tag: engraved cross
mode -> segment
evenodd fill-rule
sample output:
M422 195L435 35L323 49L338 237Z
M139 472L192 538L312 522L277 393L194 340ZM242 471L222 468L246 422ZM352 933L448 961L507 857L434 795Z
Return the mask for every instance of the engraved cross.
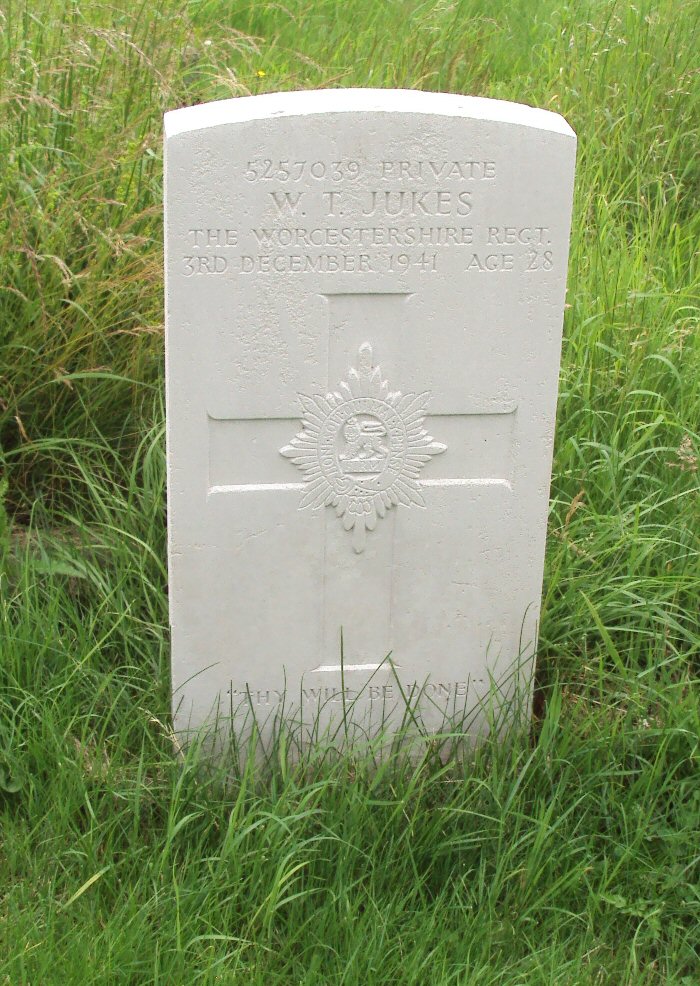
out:
M509 497L512 493L517 403L513 398L464 396L457 405L437 391L431 395L418 389L423 384L415 367L409 367L415 386L406 386L401 374L405 332L412 328L406 307L410 294L365 293L325 294L328 309L327 386L321 409L313 402L313 388L283 416L226 418L209 415L209 496L285 497L277 516L292 508L314 520L307 533L303 564L320 552L324 592L318 604L321 629L319 674L338 673L339 631L344 630L345 669L365 673L377 668L392 648L393 571L401 552L395 547L397 528L404 531L398 543L443 510L461 510L467 523L475 495ZM346 478L363 494L389 480L405 480L399 460L406 449L396 437L407 424L413 429L409 480L396 499L377 507L379 524L371 516L358 533L355 518L346 519L348 504L340 499ZM346 390L340 385L378 370L374 382L383 403L380 409L372 392ZM329 465L325 479L316 467L326 451ZM414 407L398 403L409 396L416 399ZM328 478L338 486L329 498ZM387 395L399 393L392 408ZM332 407L325 397L337 394ZM306 446L300 439L311 429Z

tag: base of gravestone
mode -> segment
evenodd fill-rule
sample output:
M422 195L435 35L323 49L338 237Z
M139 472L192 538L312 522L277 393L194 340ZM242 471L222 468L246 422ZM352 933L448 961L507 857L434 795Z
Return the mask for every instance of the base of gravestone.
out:
M177 722L178 753L195 760L199 768L233 778L251 764L264 772L279 768L315 768L341 760L384 763L393 758L415 764L429 758L458 763L468 761L485 742L496 741L499 745L528 736L531 726L534 663L531 656L521 655L498 677L489 677L487 691L453 700L451 707L438 704L439 687L428 679L406 686L389 656L385 662L385 684L375 686L370 677L353 698L319 694L313 704L306 695L283 691L275 707L262 712L251 691L225 706L221 702L200 726L190 728L181 717Z

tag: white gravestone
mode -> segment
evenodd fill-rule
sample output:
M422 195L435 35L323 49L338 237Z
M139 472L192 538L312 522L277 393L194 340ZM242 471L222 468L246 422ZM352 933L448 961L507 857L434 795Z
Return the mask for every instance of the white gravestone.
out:
M427 730L479 703L519 659L518 685L525 690L536 641L542 578L576 144L575 135L562 116L502 101L411 91L331 90L254 96L182 109L166 114L166 271L169 553L174 715L181 735L219 718L254 714L264 732L282 715L331 723L341 714L365 725L403 714L403 694L417 696L418 711Z

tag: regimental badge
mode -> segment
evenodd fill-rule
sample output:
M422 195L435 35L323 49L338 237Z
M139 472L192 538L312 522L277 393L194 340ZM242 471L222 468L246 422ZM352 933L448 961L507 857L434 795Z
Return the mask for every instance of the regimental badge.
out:
M324 395L298 395L303 414L301 431L280 452L303 471L308 486L299 504L300 509L333 506L346 531L351 531L354 551L364 551L367 531L372 531L392 506L426 506L418 481L421 469L430 458L446 450L446 445L434 441L423 426L431 395L427 392L419 394L391 392L387 381L382 379L380 368L372 365L372 347L365 342L359 349L357 368L349 368L347 381L340 382L338 391Z

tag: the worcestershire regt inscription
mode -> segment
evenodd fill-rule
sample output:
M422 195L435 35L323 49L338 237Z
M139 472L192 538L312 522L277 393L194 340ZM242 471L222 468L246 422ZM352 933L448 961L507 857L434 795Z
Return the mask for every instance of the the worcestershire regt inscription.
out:
M363 736L402 721L405 686L418 693L419 717L429 731L488 699L491 681L507 681L506 696L525 686L537 637L575 150L574 134L557 114L501 102L422 92L338 90L247 97L174 111L166 117L166 212L169 573L175 727L181 735L213 720L242 725L252 709L264 739L281 716L303 717L312 738L347 714ZM470 729L488 729L488 715L476 714ZM518 658L521 674L507 677Z
M303 428L282 451L305 475L308 485L299 507L333 506L345 529L353 532L353 547L358 554L364 550L366 531L372 531L392 506L425 506L425 499L416 481L424 464L433 456L445 451L446 446L433 440L423 425L430 397L428 393L402 395L401 391L391 391L378 366L373 366L371 345L365 341L359 348L357 368L349 368L346 381L340 383L338 391L310 396L298 394L303 413Z

